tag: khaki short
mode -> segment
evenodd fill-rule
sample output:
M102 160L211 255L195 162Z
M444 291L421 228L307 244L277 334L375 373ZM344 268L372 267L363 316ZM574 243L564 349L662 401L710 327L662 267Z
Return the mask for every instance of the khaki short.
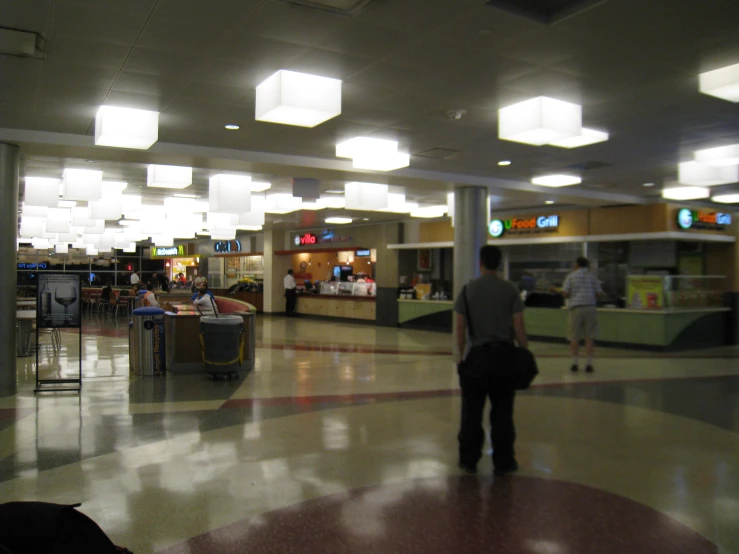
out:
M570 309L569 318L569 330L570 340L579 342L584 339L593 339L597 338L598 332L598 323L596 306L579 306Z

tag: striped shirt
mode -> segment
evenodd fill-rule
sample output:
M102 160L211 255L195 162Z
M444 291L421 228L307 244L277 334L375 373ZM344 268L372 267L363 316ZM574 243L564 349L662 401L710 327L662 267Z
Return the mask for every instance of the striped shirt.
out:
M600 282L595 275L585 268L581 268L567 276L563 286L563 290L568 293L570 309L582 306L596 306L597 296L603 292Z

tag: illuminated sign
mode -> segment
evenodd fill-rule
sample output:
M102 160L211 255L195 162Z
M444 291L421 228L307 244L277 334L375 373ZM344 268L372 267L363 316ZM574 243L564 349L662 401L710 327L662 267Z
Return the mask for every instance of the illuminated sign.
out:
M172 247L156 247L151 249L151 258L166 257L185 256L185 249L184 245L180 245Z
M43 262L38 264L32 263L18 263L17 265L17 269L22 270L48 269L47 268L47 264Z
M224 241L216 242L214 246L214 251L217 253L224 253L241 252L242 248L240 240L233 240L231 241Z
M353 241L352 237L346 236L337 236L330 230L323 230L320 236L312 233L299 234L293 237L293 242L296 247L323 244L349 242Z
M371 250L369 249L357 249L355 253L356 258L357 257L367 257L371 256Z
M731 214L723 213L703 212L684 208L677 211L677 223L680 229L685 230L692 229L725 230L726 226L731 225L732 221Z
M492 220L489 226L489 234L494 238L499 238L505 234L514 235L529 235L553 232L557 232L559 227L560 219L560 215L548 215L521 219L523 218L514 218L506 220Z

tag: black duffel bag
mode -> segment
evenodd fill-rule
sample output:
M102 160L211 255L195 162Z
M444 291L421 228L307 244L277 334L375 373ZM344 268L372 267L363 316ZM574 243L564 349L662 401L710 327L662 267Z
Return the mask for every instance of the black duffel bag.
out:
M536 360L531 351L507 342L492 342L484 345L472 347L463 361L459 364L458 369L460 376L475 378L480 378L488 375L493 378L504 380L510 383L518 390L528 389L539 372ZM474 337L474 331L467 300L465 287L462 292L465 308L465 314L470 337Z

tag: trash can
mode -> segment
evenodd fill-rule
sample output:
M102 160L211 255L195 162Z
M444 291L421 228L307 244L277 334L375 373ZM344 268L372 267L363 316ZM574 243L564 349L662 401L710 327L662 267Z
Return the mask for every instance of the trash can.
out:
M129 372L133 374L134 368L134 360L137 354L137 345L135 339L133 320L129 320L128 327L128 336L129 368Z
M164 309L148 307L134 310L132 319L133 323L132 341L134 346L133 351L128 355L133 357L133 373L140 375L163 375L166 369L165 344Z
M238 375L239 368L242 358L242 350L244 335L244 324L241 316L228 314L219 316L204 316L200 317L201 344L205 368L207 373L214 377L223 375L229 378L233 375Z
M241 317L244 325L244 337L242 351L242 363L241 368L248 373L254 369L255 361L255 312L235 312L228 315L235 315Z

